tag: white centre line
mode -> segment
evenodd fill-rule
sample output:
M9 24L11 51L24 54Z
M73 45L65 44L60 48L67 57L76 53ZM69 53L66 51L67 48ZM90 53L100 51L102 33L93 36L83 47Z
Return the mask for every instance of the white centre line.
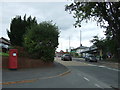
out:
M100 88L103 88L97 84L94 85Z
M85 80L90 81L88 78L84 77L83 77Z

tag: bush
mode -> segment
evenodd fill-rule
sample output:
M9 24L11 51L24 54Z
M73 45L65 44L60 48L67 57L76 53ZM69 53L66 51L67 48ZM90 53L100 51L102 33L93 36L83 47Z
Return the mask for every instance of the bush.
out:
M29 31L25 34L24 39L24 46L28 53L31 58L40 59L44 61L53 61L54 59L55 51L58 45L58 36L59 38L58 34L59 36L58 27L54 24L53 26L52 22L43 22L37 25L35 25L30 28L28 28L30 29L26 31Z

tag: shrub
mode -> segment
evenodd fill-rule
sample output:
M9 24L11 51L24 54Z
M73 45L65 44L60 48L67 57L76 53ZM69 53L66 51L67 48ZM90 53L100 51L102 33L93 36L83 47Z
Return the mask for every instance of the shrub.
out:
M27 29L30 29L26 31L29 31L25 34L24 39L24 46L28 53L31 58L42 59L40 60L47 61L53 61L54 59L55 51L58 45L58 39L59 35L58 37L59 33L58 28L55 24L52 24L52 22L43 22L37 25L35 25L30 28Z

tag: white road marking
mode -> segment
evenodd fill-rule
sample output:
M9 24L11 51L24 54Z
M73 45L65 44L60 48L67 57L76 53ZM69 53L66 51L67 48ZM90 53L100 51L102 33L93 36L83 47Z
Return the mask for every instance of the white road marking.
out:
M116 71L120 71L120 70L107 67L105 68Z
M83 77L85 80L90 81L88 78L84 77Z
M112 70L116 71L120 71L120 70L112 68L111 68L104 66L99 66L97 67L102 67Z
M102 88L100 85L96 84L94 85L100 88Z
M102 67L107 69L116 71L120 71L120 70L112 68L110 68L106 66L99 66L97 67Z
M96 65L90 64L86 64L92 66L98 66Z
M105 66L97 66L100 67L107 67Z
M120 71L119 69L112 68L106 67L108 66L97 65L91 64L87 64L87 65L100 67L103 68L101 67L105 68L116 71Z

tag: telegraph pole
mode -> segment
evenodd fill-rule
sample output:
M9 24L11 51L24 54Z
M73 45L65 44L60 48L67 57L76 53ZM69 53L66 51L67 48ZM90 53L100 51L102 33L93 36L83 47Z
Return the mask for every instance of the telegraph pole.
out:
M70 35L69 38L69 53L71 51L70 44Z
M81 29L80 31L80 47L81 45Z
M80 31L80 48L81 46L81 29ZM81 48L80 50L80 56L81 54Z

